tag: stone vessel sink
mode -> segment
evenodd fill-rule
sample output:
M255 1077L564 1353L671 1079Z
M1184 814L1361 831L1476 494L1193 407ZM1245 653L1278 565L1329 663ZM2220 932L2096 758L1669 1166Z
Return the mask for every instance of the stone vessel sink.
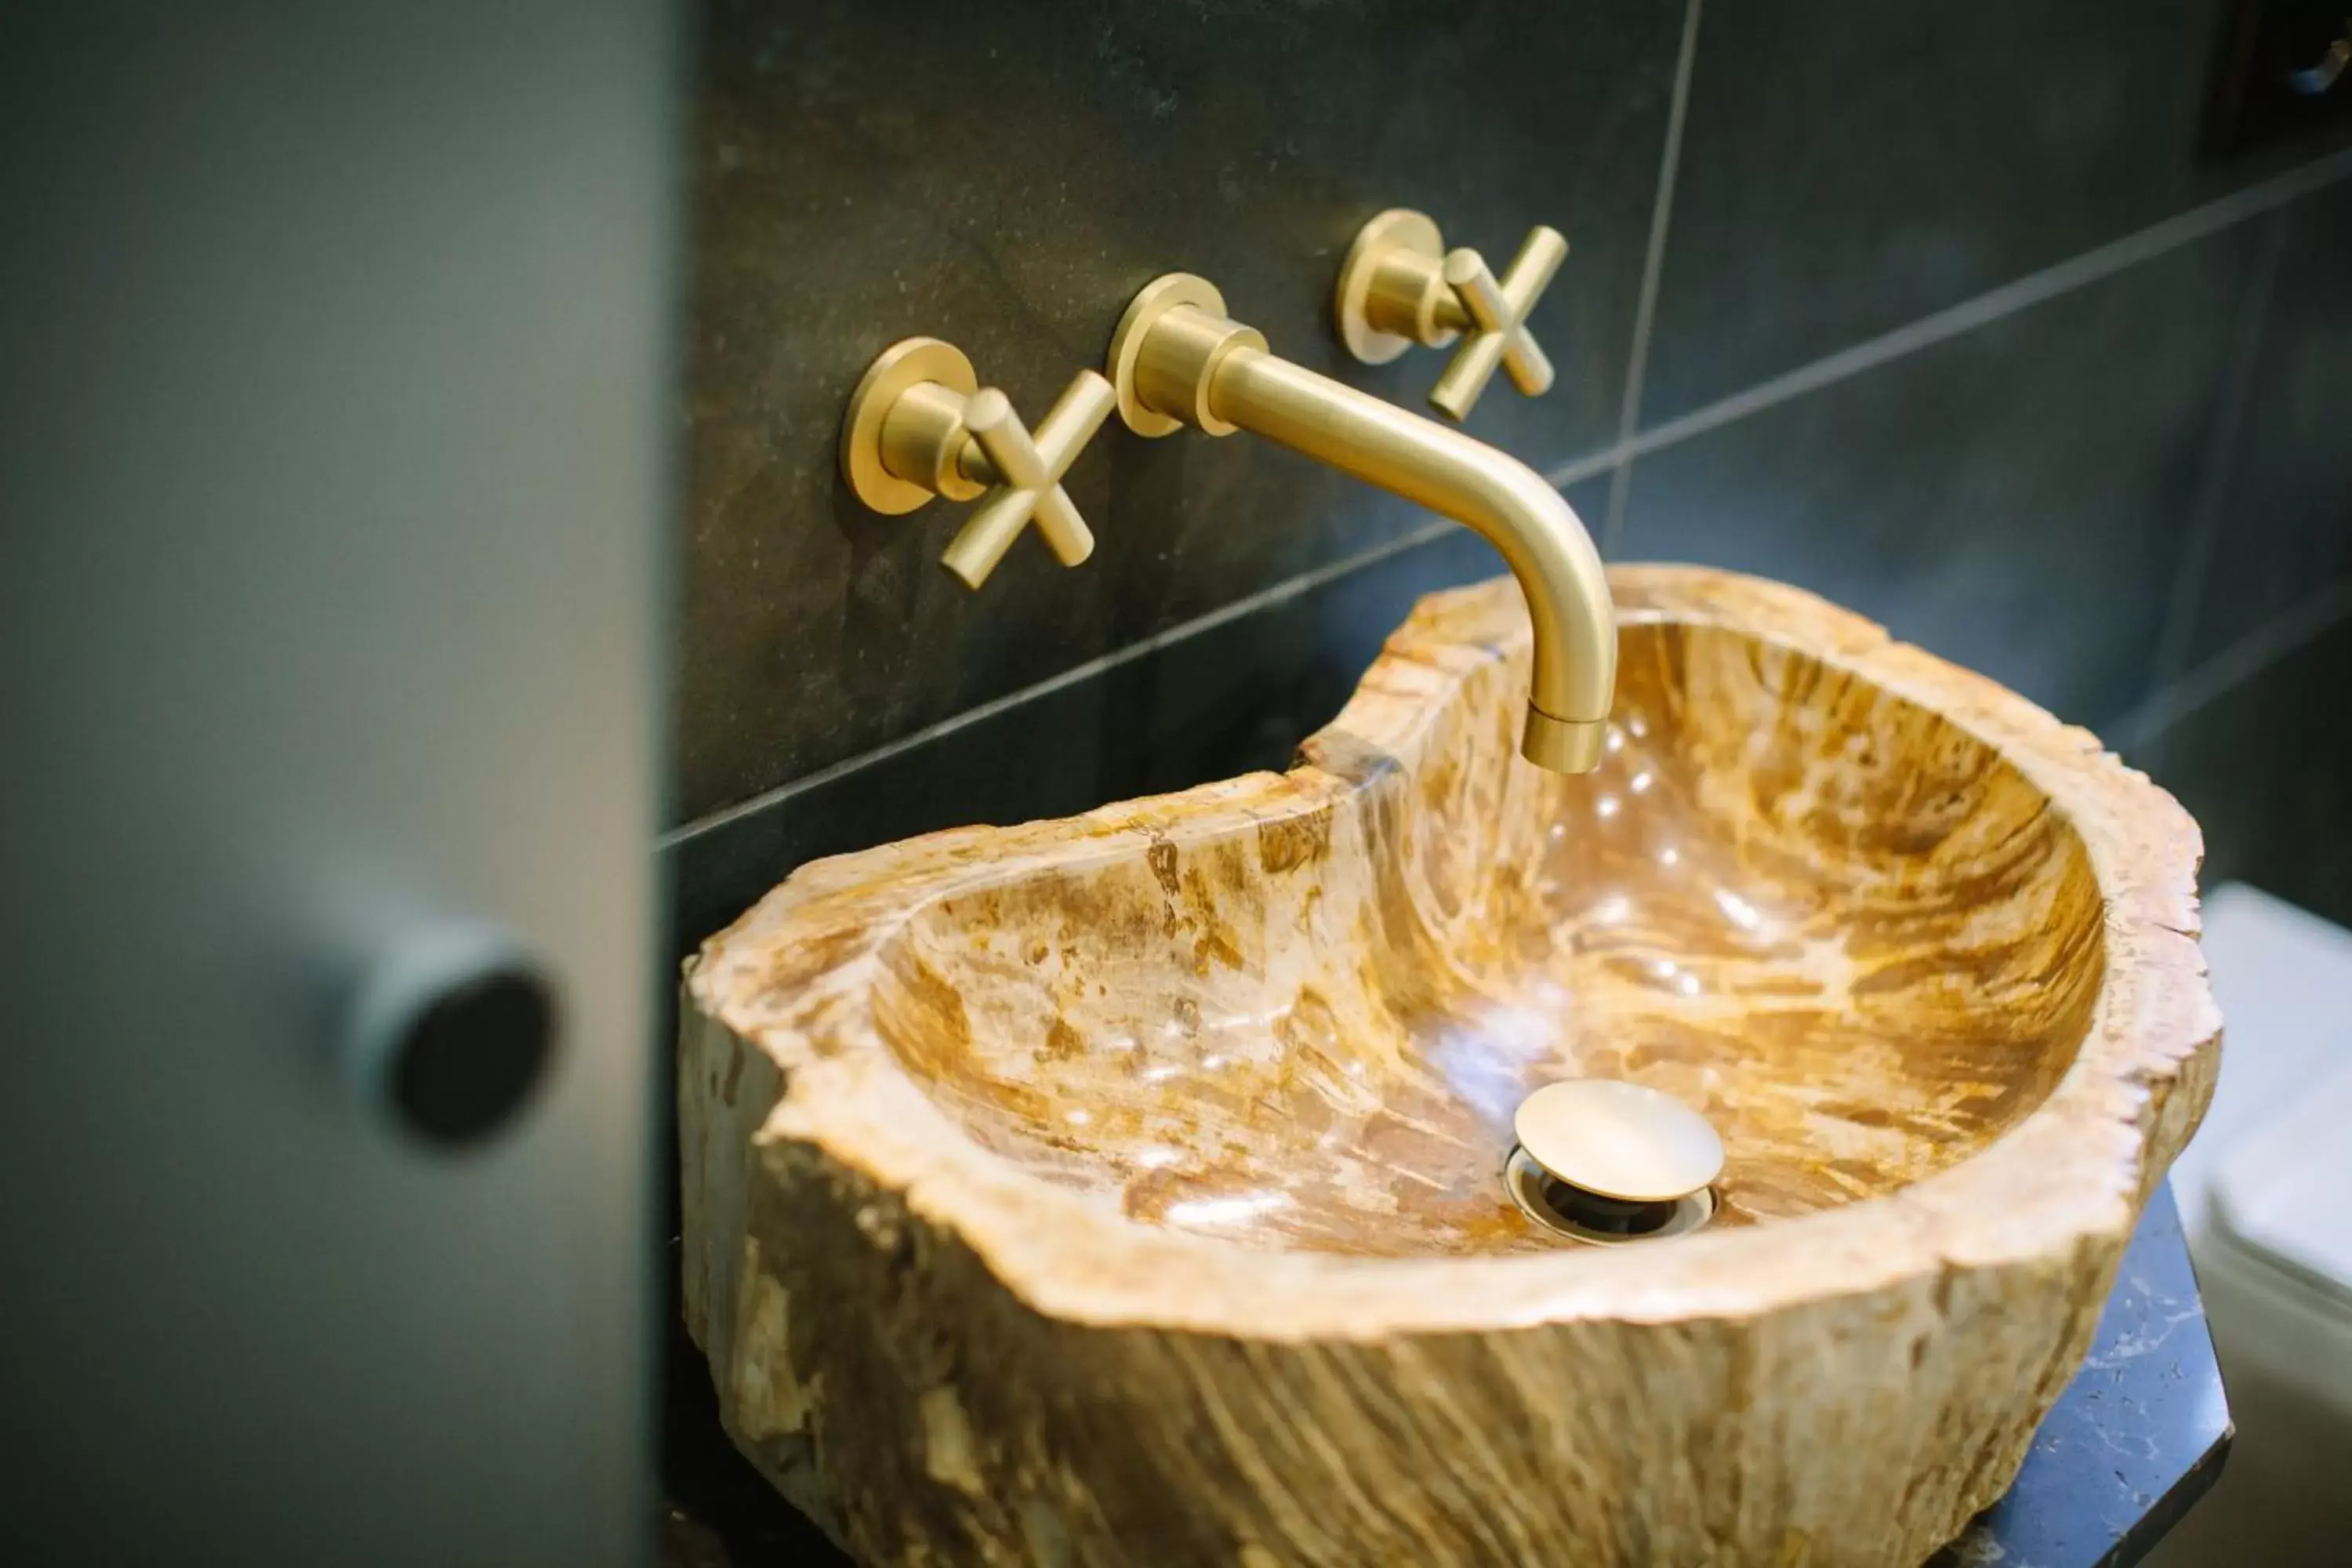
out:
M1552 776L1516 756L1529 644L1523 602L1509 579L1425 599L1297 765L1052 822L950 831L807 866L704 949L688 973L680 1070L687 1310L735 1442L784 1493L867 1562L1178 1564L1907 1563L1924 1557L2007 1488L2041 1416L2076 1367L2141 1205L2203 1110L2220 1032L2196 940L2197 827L2172 800L2079 730L1801 591L1698 568L1618 568L1621 670L1610 755L1595 775ZM1501 1183L1517 1101L1565 1076L1622 1078L1667 1090L1710 1118L1726 1148L1714 1221L1692 1235L1607 1247L1565 1239L1524 1216Z

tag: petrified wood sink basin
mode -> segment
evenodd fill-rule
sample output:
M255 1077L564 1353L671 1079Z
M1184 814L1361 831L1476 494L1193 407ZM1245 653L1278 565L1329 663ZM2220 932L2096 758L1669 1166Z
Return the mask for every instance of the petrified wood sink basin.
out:
M2218 1059L2218 1027L2195 938L2197 828L2167 795L2034 706L1797 590L1696 568L1626 567L1612 576L1622 618L1617 730L1599 773L1563 779L1517 758L1528 623L1509 580L1426 599L1297 765L1055 822L952 831L807 866L704 950L688 977L681 1070L687 1309L736 1442L783 1491L866 1560L1062 1563L1843 1563L1916 1562L2005 1489L2040 1417L2076 1366L2141 1204L2202 1112ZM1696 1234L1607 1248L1565 1239L1524 1218L1500 1182L1518 1099L1563 1076L1618 1077L1668 1090L1711 1119L1726 1148L1714 1221Z

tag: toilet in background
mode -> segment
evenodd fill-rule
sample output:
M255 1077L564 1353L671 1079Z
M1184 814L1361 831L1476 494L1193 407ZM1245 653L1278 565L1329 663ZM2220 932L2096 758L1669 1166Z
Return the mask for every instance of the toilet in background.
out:
M2216 1487L2147 1560L2167 1568L2344 1563L2352 1542L2352 934L2255 889L2233 882L2214 889L2205 900L2203 944L2226 1027L2220 1081L2205 1122L2171 1173L2238 1434Z

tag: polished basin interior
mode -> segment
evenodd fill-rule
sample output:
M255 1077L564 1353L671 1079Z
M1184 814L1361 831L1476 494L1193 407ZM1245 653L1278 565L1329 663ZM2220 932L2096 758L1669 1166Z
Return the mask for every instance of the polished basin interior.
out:
M1512 578L1423 598L1297 764L1046 822L956 827L805 864L704 947L685 972L678 1067L682 1302L733 1439L765 1477L872 1562L1920 1562L2005 1490L2087 1346L2142 1206L2195 1128L2218 1072L2220 1027L2198 952L2194 822L2088 733L1797 588L1694 566L1623 564L1608 574L1621 655L1614 714L1596 774L1562 778L1519 760L1535 629ZM1710 1119L1667 1173L1612 1166L1567 1105L1662 1106L1625 1083L1660 1089ZM1615 1210L1512 1198L1514 1110L1533 1088L1573 1074L1620 1080L1614 1092L1555 1095L1525 1126L1553 1168L1627 1200ZM1625 1213L1643 1193L1679 1191L1671 1224Z
M2099 889L2076 831L2019 772L1958 725L1842 669L1736 629L1644 614L1624 606L1617 704L1602 767L1582 778L1546 774L1515 757L1516 670L1495 659L1439 673L1456 684L1406 755L1357 742L1345 715L1303 749L1298 807L1188 837L1181 818L1137 853L1131 809L1101 853L961 892L925 909L888 942L873 1001L877 1032L925 1093L977 1143L1043 1179L1096 1195L1133 1219L1258 1247L1396 1257L1506 1253L1574 1247L1526 1220L1502 1184L1514 1107L1535 1086L1573 1074L1627 1078L1670 1091L1709 1117L1727 1146L1715 1226L1780 1220L1893 1192L1980 1151L2038 1106L2074 1058L2089 1026L2105 963Z

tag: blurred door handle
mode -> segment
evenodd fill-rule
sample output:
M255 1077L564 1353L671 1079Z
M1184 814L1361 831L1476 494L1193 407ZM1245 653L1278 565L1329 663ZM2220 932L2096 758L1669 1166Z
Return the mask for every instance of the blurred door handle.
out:
M428 921L396 936L379 954L361 985L343 1033L344 1076L372 1114L388 1119L421 1143L446 1150L480 1142L509 1122L530 1098L554 1053L557 1023L554 993L539 967L502 929L477 920Z

